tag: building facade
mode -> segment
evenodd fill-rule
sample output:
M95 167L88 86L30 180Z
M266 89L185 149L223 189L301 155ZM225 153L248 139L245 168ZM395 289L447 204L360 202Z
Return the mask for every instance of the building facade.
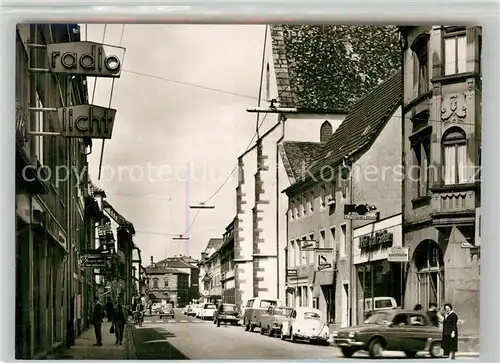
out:
M461 336L477 336L479 327L479 289L480 243L475 237L478 229L478 210L481 205L479 172L481 143L481 61L482 35L480 27L457 27L430 26L426 27L401 27L404 50L404 90L403 111L404 115L403 154L407 177L403 185L403 221L404 244L410 250L405 296L405 304L421 303L425 308L431 301L441 306L447 302L451 303L463 322L459 328Z
M19 24L16 28L16 238L16 359L42 358L59 347L72 345L76 336L89 325L88 306L84 306L91 298L93 288L92 275L79 268L77 255L79 250L90 247L92 243L91 216L85 213L85 198L88 194L86 175L80 173L87 167L87 148L92 142L88 139L68 139L60 137L34 135L30 132L50 132L58 128L58 119L52 114L30 110L30 108L55 108L65 105L88 104L88 97L85 77L79 76L74 77L37 72L36 69L48 69L47 48L33 48L30 44L43 45L49 43L80 41L79 28L77 24ZM73 173L63 181L54 179L52 171L61 166L78 171L78 175L84 175L84 180L78 180Z
M328 320L342 326L356 325L357 288L354 261L353 229L371 222L345 219L346 207L356 205L368 205L377 207L379 218L384 219L400 212L402 170L397 170L401 165L400 144L392 142L401 137L401 116L400 105L402 94L401 72L397 72L356 103L341 125L325 143L318 145L312 161L297 181L284 191L289 199L288 219L287 274L287 300L290 305L316 307L323 311Z
M188 274L188 285L187 302L190 302L199 298L199 274L198 260L193 258L190 256L179 255L170 257L158 262L157 265L161 264L166 267L173 268L180 271Z
M155 264L152 260L150 265L145 268L149 283L148 290L148 298L151 303L173 303L175 307L186 305L188 301L189 273L172 268L166 267L162 264Z
M219 249L223 242L223 238L211 238L208 243L207 246L202 253L201 259L199 263L200 275L200 281L199 285L200 289L200 299L204 302L215 302L222 299L221 262L221 254L219 253Z
M234 250L234 232L235 218L227 227L223 236L223 241L220 247L219 252L221 260L221 272L222 302L230 304L235 304L235 273Z
M376 30L365 29L371 32L370 44L366 50L358 43L359 48L354 50L349 33L353 28L345 27L301 27L290 25L273 25L268 28L266 56L263 72L264 80L261 91L264 99L268 104L269 110L263 110L257 121L259 125L256 143L238 158L238 184L236 192L237 208L237 219L235 223L235 298L238 305L245 304L248 299L259 296L275 297L285 300L286 260L288 198L280 192L294 183L287 172L283 155L283 143L288 142L316 143L328 138L339 126L355 100L367 92L374 72L379 77L386 78L399 63L399 54L393 51L393 40L398 40L393 31L382 27ZM348 72L365 73L360 69L371 61L369 54L377 61L377 67L365 68L370 77L349 76ZM338 71L346 76L346 82L338 82ZM325 38L331 39L331 46L320 42ZM380 53L368 51L368 49L380 49Z

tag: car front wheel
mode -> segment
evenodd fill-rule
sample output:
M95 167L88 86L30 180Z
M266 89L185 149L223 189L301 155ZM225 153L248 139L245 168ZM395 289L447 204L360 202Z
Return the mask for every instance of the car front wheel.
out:
M341 351L344 357L349 358L351 358L354 353L354 350L352 348L348 347L343 347L342 346Z
M382 357L383 353L383 345L381 341L377 339L376 339L372 341L369 346L369 354L371 358L378 358Z
M433 358L441 357L442 356L441 343L442 342L436 341L434 342L432 342L430 347L429 352L430 356Z

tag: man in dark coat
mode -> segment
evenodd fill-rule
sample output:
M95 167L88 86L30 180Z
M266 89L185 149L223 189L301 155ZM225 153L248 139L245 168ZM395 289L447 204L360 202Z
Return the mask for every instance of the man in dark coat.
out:
M458 315L454 312L451 304L448 303L444 306L446 314L443 321L442 342L442 346L445 357L450 357L450 359L455 359L455 354L458 350Z
M94 326L95 333L96 339L96 346L102 346L102 323L104 316L104 310L102 305L100 302L98 297L96 297L92 315L92 322Z
M125 311L125 307L122 305L120 301L118 301L115 312L114 317L113 325L115 326L116 344L122 345L123 341L124 327L127 320L127 315Z
M106 305L106 314L109 322L113 320L114 308L114 303L112 302L110 298L108 298Z

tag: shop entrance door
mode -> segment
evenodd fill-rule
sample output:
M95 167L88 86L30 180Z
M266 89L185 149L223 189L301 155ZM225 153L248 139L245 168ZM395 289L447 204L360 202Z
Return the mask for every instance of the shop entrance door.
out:
M322 291L326 301L326 310L327 314L326 318L328 322L333 321L335 321L335 313L336 315L335 306L335 290L333 284L331 285L322 286Z

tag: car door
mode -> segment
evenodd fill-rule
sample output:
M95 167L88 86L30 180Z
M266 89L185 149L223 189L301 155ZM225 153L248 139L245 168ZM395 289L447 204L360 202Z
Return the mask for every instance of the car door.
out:
M270 306L265 312L264 311L260 317L260 323L262 327L267 328L268 324L270 327L273 316L274 308L273 306Z
M385 330L385 334L387 339L387 350L404 351L408 350L409 344L409 338L410 333L409 328L409 315L406 313L397 313L394 317L390 326Z
M409 335L407 339L408 349L412 351L422 351L425 349L427 341L429 337L429 326L428 319L422 314L416 312L409 315L409 321L410 323L408 327Z

